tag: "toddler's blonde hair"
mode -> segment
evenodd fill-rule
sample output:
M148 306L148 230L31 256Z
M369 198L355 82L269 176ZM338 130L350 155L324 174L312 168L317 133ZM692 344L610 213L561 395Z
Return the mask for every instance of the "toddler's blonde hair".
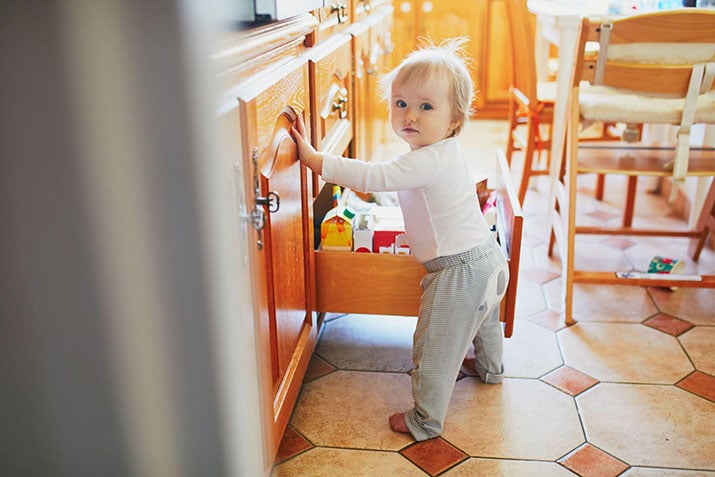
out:
M391 104L392 86L395 81L402 83L409 81L426 81L438 75L443 75L448 80L453 117L460 124L452 131L452 136L456 136L470 117L472 112L471 108L474 92L474 85L467 65L469 61L463 51L463 46L468 40L465 36L446 40L436 46L431 40L423 40L423 46L412 52L394 69L382 78L381 83L384 99Z

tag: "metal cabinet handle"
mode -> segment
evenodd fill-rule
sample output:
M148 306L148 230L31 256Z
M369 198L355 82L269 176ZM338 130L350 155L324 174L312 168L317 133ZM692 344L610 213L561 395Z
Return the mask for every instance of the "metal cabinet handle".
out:
M337 12L337 19L340 24L347 22L348 19L347 6L343 4L340 3L336 4L331 4L331 14Z

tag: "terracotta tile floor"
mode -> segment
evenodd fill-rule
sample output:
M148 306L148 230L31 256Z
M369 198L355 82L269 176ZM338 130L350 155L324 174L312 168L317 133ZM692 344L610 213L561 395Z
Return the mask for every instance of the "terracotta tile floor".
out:
M464 377L456 382L443 436L417 444L408 436L389 431L387 416L410 407L411 336L417 320L413 317L362 315L330 315L325 319L320 340L273 470L273 476L569 476L715 476L715 291L703 289L666 289L591 285L575 287L575 325L566 327L559 317L560 263L546 255L546 198L548 186L545 176L534 181L525 199L525 232L514 335L505 342L505 377L503 384L489 387L474 377ZM645 269L653 255L686 258L688 273L715 271L715 253L708 249L697 264L687 260L687 242L588 237L590 264ZM469 153L486 161L503 142L505 125L497 121L475 121L463 135ZM583 182L584 205L579 205L579 216L591 221L612 221L622 200L616 180L606 179L607 199L601 203L591 200L591 184ZM637 203L638 220L662 223L657 213L668 204L651 195Z

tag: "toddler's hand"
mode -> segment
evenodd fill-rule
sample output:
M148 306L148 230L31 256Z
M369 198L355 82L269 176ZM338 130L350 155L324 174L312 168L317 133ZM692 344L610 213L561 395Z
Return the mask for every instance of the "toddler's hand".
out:
M299 113L297 120L296 127L291 127L291 133L296 142L298 151L299 160L311 169L319 174L322 172L322 157L305 138L305 125L301 115Z

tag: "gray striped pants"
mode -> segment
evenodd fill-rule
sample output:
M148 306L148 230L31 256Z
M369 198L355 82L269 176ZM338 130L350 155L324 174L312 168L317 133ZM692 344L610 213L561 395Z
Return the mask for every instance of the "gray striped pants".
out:
M435 437L441 434L448 406L457 376L470 345L474 345L477 372L484 382L501 383L502 375L503 334L499 318L499 304L505 292L509 277L508 265L495 240L490 237L487 243L460 254L437 258L424 264L429 273L423 279L421 284L423 291L417 324L413 339L413 358L414 368L411 373L414 408L404 413L405 422L413 437L419 441Z

